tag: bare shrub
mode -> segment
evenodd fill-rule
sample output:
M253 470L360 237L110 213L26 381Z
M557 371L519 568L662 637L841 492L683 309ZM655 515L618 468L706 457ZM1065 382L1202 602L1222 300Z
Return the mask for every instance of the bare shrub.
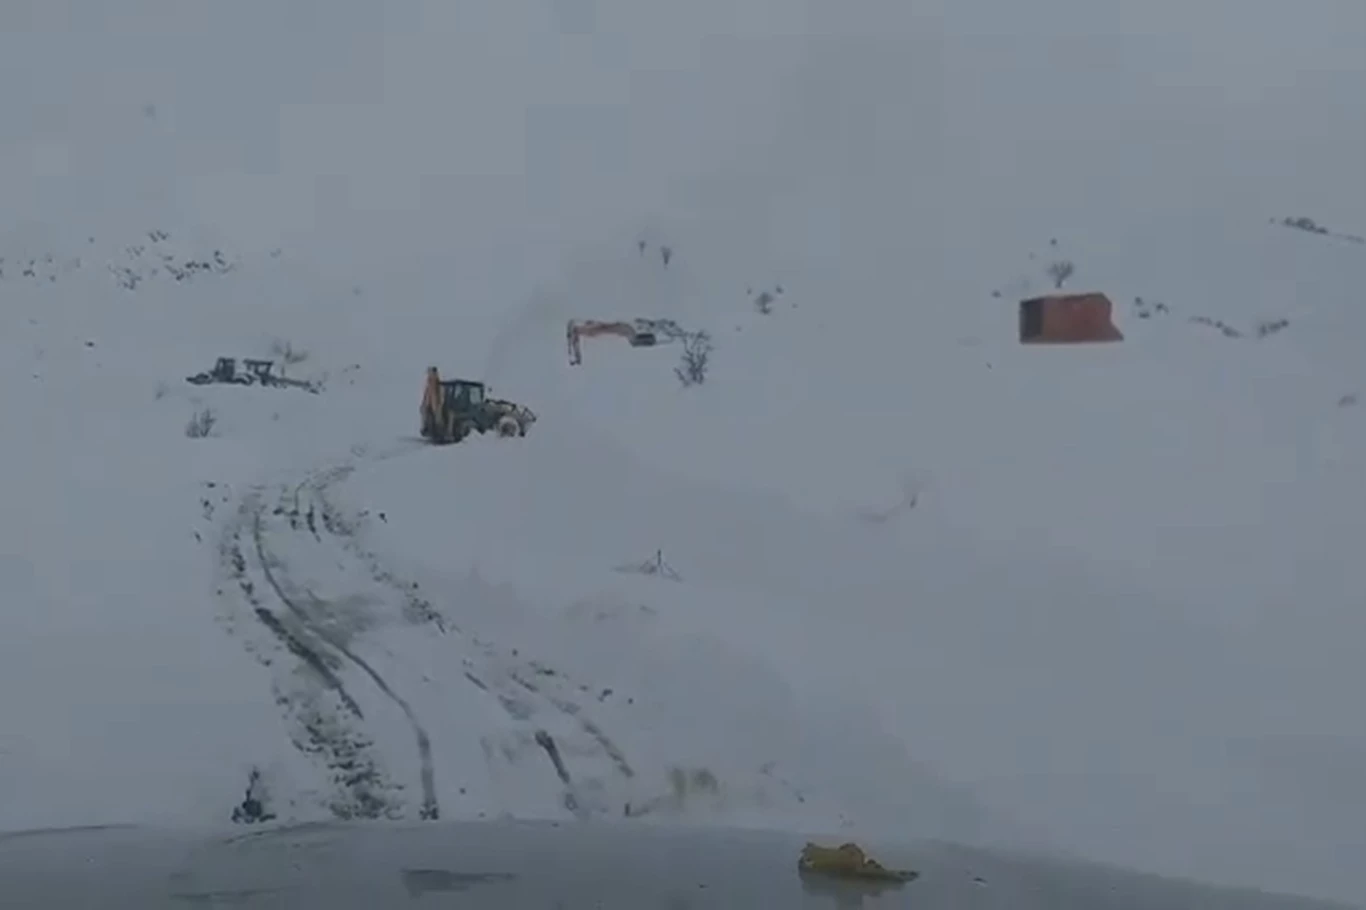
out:
M189 438L204 438L214 435L217 424L216 414L210 408L205 408L196 412L190 419L185 428L185 435Z
M708 373L712 346L710 334L702 330L686 336L683 341L683 351L680 365L675 368L675 373L682 385L687 387L704 383Z
M1134 313L1139 319L1150 319L1157 315L1170 313L1170 308L1165 302L1147 300L1142 297L1135 297L1132 304Z
M774 306L784 292L782 285L775 285L771 288L762 290L756 294L752 288L748 288L747 292L757 312L763 315L770 315Z
M664 559L662 555L662 549L658 549L652 557L642 562L617 566L615 570L619 572L645 575L658 577L673 581L682 581L681 576Z
M270 795L259 768L253 766L250 770L244 798L232 811L231 820L237 824L256 824L272 821L276 817L269 807Z
M1263 339L1282 331L1289 326L1289 320L1282 318L1280 319L1263 321L1257 324L1255 330L1256 338Z
M1075 265L1069 260L1058 260L1050 264L1045 272L1052 281L1055 289L1061 289L1067 281L1071 278L1075 271Z
M305 350L294 348L290 341L278 339L271 344L271 353L282 362L280 372L283 376L288 366L296 365L307 360L310 354Z
M1221 320L1216 320L1209 317L1201 316L1191 317L1189 321L1194 324L1207 326L1219 330L1226 338L1239 338L1243 337L1242 332Z

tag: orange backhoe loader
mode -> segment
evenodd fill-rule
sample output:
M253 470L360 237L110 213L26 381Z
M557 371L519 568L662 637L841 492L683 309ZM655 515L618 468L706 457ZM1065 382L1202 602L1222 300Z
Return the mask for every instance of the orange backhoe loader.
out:
M458 443L474 431L482 434L493 430L501 437L525 436L528 429L537 418L529 408L513 402L489 397L487 387L481 382L460 379L442 380L436 367L430 367L427 372L420 409L422 437L438 444Z

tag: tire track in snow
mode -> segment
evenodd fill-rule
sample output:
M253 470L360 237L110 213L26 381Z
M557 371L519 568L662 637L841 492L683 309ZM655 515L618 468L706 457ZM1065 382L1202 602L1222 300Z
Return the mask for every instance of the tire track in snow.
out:
M549 693L528 678L532 675L566 678L561 672L515 656L516 652L483 640L476 636L466 636L467 640L481 652L485 659L482 677L469 670L465 674L466 678L482 690L496 695L505 711L516 718L529 716L527 707L512 707L519 700L508 693L509 684L519 687L531 696L541 699L551 708L576 722L578 726L601 750L623 778L631 779L636 773L619 747L599 726L584 714L583 705L565 697ZM372 569L372 578L395 589L399 595L416 604L412 612L431 615L444 634L447 627L441 616L426 600L415 595L416 586L402 581L390 571L382 567L371 553L362 549L353 537L348 537L348 544ZM486 680L489 676L504 682L494 694ZM497 669L493 664L513 662L513 669ZM335 516L335 509L329 501L330 514ZM467 664L481 662L467 659Z
M344 561L362 569L371 580L394 595L396 609L411 626L427 626L455 649L451 656L464 667L460 682L476 686L511 724L511 740L489 731L477 736L494 778L500 777L499 754L507 767L519 763L523 752L542 753L552 761L545 771L563 783L562 805L577 818L616 812L609 806L589 806L582 786L602 787L606 780L632 781L637 775L623 752L572 696L553 689L575 685L560 672L518 655L518 650L462 632L420 593L416 584L402 580L358 540L370 512L340 509L329 492L364 463L386 461L427 447L408 442L372 456L364 447L352 447L351 458L321 466L294 482L280 485L274 506L266 506L260 486L241 499L237 518L226 534L235 541L235 555L223 557L231 572L246 571L241 539L246 536L262 586L248 582L243 590L257 620L310 671L338 703L332 727L348 715L353 723L367 724L366 716L339 674L346 663L360 671L373 687L404 714L416 744L422 793L421 818L439 818L436 758L429 733L408 699L362 654L356 641L349 643L330 626L338 618L327 608L337 606L292 580L278 543L291 532L319 544L334 543L345 553ZM333 810L342 817L394 817L398 807L391 801L372 811ZM284 608L282 617L261 606L260 590L268 591ZM361 736L361 747L371 753L375 744ZM326 740L329 734L317 734L309 740ZM577 776L570 772L571 765L581 766ZM317 751L296 742L304 751ZM385 789L404 789L387 783Z
M310 489L318 508L303 509L302 495L294 499L291 521L307 525L317 537L316 525L321 522L324 531L337 537L353 559L365 568L373 581L393 591L403 604L403 614L411 623L433 625L443 636L453 630L453 644L468 646L463 657L464 679L494 699L499 709L519 733L518 740L551 756L554 772L565 785L563 805L579 818L593 813L576 794L578 783L569 772L563 756L568 753L604 766L603 770L594 769L588 783L599 784L607 777L631 782L637 775L621 748L586 713L583 706L570 697L552 692L531 678L551 678L573 685L563 673L519 656L516 650L462 631L420 594L417 584L400 579L374 552L364 547L359 540L363 522L371 516L367 509L346 517L329 494L332 487L351 476L356 466L348 463L323 469L299 485L298 490ZM510 763L516 760L506 747L500 749L485 735L480 742L491 765L500 751ZM556 716L565 718L570 728L557 738L546 728ZM409 448L373 459L379 462L411 452Z
M265 579L278 599L302 626L365 674L380 692L397 706L405 716L411 729L419 758L419 776L422 793L421 819L434 820L440 817L440 805L436 794L435 771L430 737L425 727L407 700L399 694L374 667L325 626L288 591L271 565L281 566L285 563L271 551L267 543L265 508L258 502L252 515L252 537ZM292 493L295 515L299 510L299 496L302 489L315 489L349 473L352 467L343 465L324 469L320 477L311 477L294 487ZM274 509L274 514L288 514L283 502ZM290 495L289 487L284 489L284 499ZM327 602L315 599L321 605Z
M247 649L276 674L271 684L277 703L299 729L292 741L301 752L321 759L337 789L327 806L338 819L397 817L400 813L396 797L398 788L388 780L375 754L374 743L355 727L364 721L364 713L338 676L334 663L303 628L295 628L267 608L262 597L263 588L251 575L264 575L266 566L248 558L244 537L260 506L261 489L255 488L240 499L235 515L223 529L219 550L220 570L224 572L255 620L270 633L272 642L294 657L309 674L301 679L297 672L283 673L275 658L248 642ZM226 599L231 596L220 586L218 594Z

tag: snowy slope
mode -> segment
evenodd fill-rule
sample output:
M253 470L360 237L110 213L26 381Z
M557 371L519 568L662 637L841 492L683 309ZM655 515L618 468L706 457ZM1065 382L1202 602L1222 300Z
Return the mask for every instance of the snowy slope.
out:
M151 0L113 20L95 3L6 10L0 177L12 218L0 235L0 368L7 425L0 558L7 610L0 650L0 768L13 787L0 826L226 818L257 766L279 816L571 817L600 813L1023 842L1169 873L1360 900L1366 737L1354 719L1362 678L1363 424L1366 246L1270 223L1305 214L1347 234L1366 230L1366 124L1353 115L1366 17L1355 3L1286 12L1213 0L1141 10L1055 0L1025 18L1004 4L736 4L514 3L481 9L412 2L271 11L263 4L178 4L173 16ZM432 450L413 444L422 368L481 377L542 416L527 438ZM1069 286L1109 292L1127 342L1099 348L1020 348L1013 303L1046 287L1045 267L1061 257L1077 264ZM670 317L716 341L709 381L681 390L672 373L679 350L587 341L582 367L564 362L566 319ZM184 384L220 354L267 356L284 339L310 354L290 374L327 378L324 394ZM206 407L219 419L214 437L185 439L184 422ZM661 553L678 580L620 571ZM551 733L570 783L561 782L535 731ZM752 297L779 284L771 314L757 313ZM1259 340L1258 323L1290 322Z

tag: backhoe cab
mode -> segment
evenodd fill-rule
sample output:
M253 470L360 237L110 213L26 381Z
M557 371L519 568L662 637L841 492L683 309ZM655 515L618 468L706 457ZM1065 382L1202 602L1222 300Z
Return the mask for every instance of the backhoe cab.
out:
M193 376L187 377L187 382L198 385L214 383L252 385L254 378L250 373L238 372L236 358L226 357L219 357L211 371L198 373Z

